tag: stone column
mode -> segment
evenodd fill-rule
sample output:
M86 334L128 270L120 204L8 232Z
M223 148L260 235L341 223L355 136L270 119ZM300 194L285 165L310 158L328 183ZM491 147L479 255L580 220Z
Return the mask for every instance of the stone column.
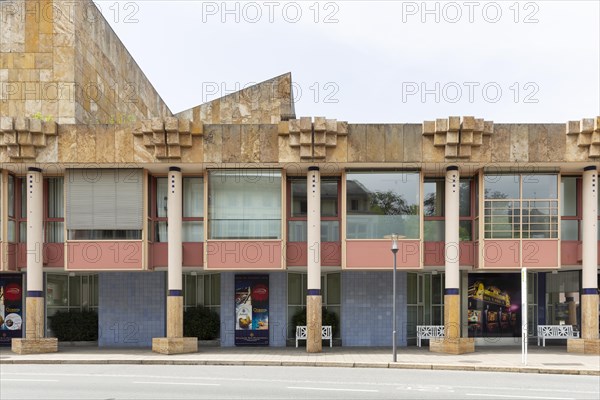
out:
M322 351L322 342L321 338L322 322L321 272L320 248L321 242L320 180L320 173L318 167L309 167L307 178L307 249L308 253L307 262L308 275L307 280L307 352L312 353L317 353Z
M474 351L474 340L461 339L460 310L460 299L459 240L460 178L460 174L457 166L449 166L446 171L445 192L445 284L444 307L444 318L445 336L443 340L430 340L430 351L456 354L460 354Z
M573 352L600 355L600 341L598 331L598 306L599 302L597 277L598 271L597 224L598 178L596 165L584 168L582 194L582 207L583 211L582 220L582 270L581 311L581 339L568 339L568 351Z
M183 186L181 169L177 167L170 167L168 178L168 208L167 212L168 222L168 272L167 317L166 338L153 338L153 351L165 354L176 354L197 352L197 338L183 338L183 308L182 275L183 254L182 249L182 212Z
M27 206L27 287L26 306L25 339L13 339L12 350L17 353L23 354L57 352L57 338L45 339L45 325L43 279L43 245L44 241L43 232L43 180L42 169L30 167L27 175L23 182L26 186Z

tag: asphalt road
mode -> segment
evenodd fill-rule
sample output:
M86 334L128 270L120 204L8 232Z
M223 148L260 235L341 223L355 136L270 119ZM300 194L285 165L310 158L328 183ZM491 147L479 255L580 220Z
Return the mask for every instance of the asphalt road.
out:
M450 399L538 399L551 400L600 398L600 376L585 376L420 370L307 367L192 366L154 365L60 365L0 365L0 399L214 399Z

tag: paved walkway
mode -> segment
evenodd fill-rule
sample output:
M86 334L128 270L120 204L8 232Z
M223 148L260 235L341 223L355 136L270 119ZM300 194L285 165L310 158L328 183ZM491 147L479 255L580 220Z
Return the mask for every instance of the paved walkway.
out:
M539 373L600 375L600 357L592 355L580 355L567 353L566 346L552 346L544 348L535 346L529 346L528 362L526 366L521 363L521 347L478 347L475 353L459 355L451 355L432 353L427 348L407 347L398 348L397 364L392 362L391 348L383 348L323 347L323 352L319 354L307 354L304 348L238 348L200 347L198 353L166 356L154 353L149 349L109 349L93 347L60 346L58 353L35 355L16 355L7 348L0 348L0 364L52 364L61 363L84 364L175 364L198 365L238 365L351 367L464 370Z

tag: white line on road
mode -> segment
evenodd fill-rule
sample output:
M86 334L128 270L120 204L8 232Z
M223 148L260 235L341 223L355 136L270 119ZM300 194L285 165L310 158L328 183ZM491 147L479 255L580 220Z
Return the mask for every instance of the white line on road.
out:
M574 398L556 397L549 397L543 396L545 397L529 396L507 395L502 395L474 393L468 393L465 395L470 396L493 397L507 398L511 398L534 399L557 400L574 400Z
M307 387L287 387L287 389L311 390L330 391L339 391L360 392L378 392L378 390L366 389L355 389L333 388L327 388Z
M220 384L212 383L207 383L187 382L149 382L135 381L132 383L137 384L146 384L167 385L185 385L204 386L220 386Z
M28 382L58 382L58 380L40 379L29 379L5 378L1 378L0 381L2 382L9 381Z

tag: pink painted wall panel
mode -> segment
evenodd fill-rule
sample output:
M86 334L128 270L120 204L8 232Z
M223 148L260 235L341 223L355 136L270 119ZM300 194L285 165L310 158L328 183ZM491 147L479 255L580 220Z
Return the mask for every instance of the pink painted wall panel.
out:
M351 269L393 269L393 261L391 249L391 240L347 240L346 249L347 254L346 261L346 268ZM398 243L399 250L397 256L397 268L420 268L420 242L417 240L400 240Z
M561 265L574 265L581 264L581 242L577 241L566 241L562 240L561 243Z
M554 268L559 266L558 255L558 250L559 242L557 238L556 240L523 240L522 243L523 267L532 268L540 268L544 267L549 268Z
M460 245L460 265L474 265L475 251L475 247L474 242L468 241L461 241L459 247Z
M187 243L183 243L183 266L190 267L203 267L204 248L204 244L201 242L191 242Z
M445 242L435 241L437 242L424 242L424 252L423 256L424 260L424 265L429 266L445 266L444 251Z
M160 267L167 267L168 263L168 243L160 243L151 243L149 246L152 254L150 268Z
M68 242L67 266L67 270L142 270L142 241L103 241L89 242L79 241L77 242Z
M286 246L286 266L307 266L307 244L304 242L288 242ZM338 242L321 242L321 252L320 254L322 266L341 266L341 244Z
M64 268L64 243L43 243L43 267L58 268ZM27 243L16 243L17 251L17 262L18 268L22 269L27 267Z
M206 243L207 249L207 269L245 269L249 270L256 269L282 269L282 245L281 241L210 241Z
M486 239L484 242L483 256L484 264L482 267L487 268L520 268L520 240L494 240Z

